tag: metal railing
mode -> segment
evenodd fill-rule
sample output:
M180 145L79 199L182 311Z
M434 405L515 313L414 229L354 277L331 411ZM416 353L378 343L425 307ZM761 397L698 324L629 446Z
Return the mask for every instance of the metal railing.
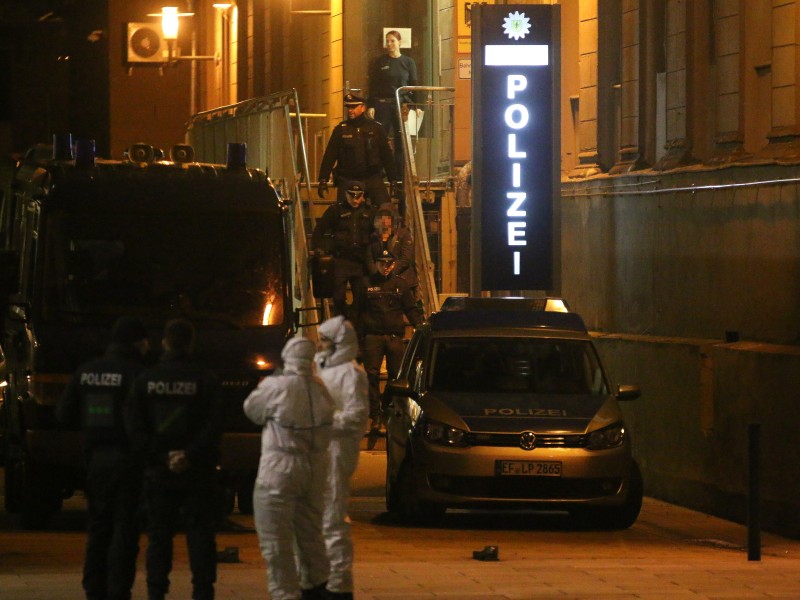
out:
M404 156L404 194L406 211L405 218L412 231L415 247L415 259L420 285L420 291L426 315L438 311L440 307L439 295L437 288L423 209L423 190L426 199L433 191L435 175L440 175L444 178L452 178L453 134L453 99L434 101L434 93L455 93L455 87L424 86L403 86L395 91L396 108L401 125ZM434 156L437 152L437 148L432 144L427 150L427 174L423 182L419 176L416 158L416 147L419 142L420 124L419 119L412 122L417 131L412 132L408 128L408 121L403 118L403 103L400 98L407 92L427 92L425 102L409 104L409 110L421 108L423 117L427 116L429 129L438 125L438 118L444 119L446 114L446 127L441 127L441 131L447 134L449 138L443 146L438 147L439 160L434 165ZM449 161L449 166L443 170L437 167ZM437 108L445 108L440 116L435 114Z

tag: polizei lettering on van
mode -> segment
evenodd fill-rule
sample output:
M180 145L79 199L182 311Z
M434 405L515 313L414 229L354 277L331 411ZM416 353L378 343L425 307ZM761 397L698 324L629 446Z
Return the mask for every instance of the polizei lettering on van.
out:
M111 386L118 387L122 385L122 375L119 373L82 373L80 379L80 383L83 384L95 386Z
M196 395L197 391L197 383L192 381L149 381L147 384L147 393L155 395Z
M523 416L554 417L567 417L567 411L562 409L530 408L488 408L484 409L484 416L506 416L510 417Z

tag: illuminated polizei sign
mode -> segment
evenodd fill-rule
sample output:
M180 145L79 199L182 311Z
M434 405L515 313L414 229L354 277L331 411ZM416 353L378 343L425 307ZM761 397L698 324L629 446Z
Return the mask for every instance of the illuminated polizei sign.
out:
M551 5L483 5L473 7L473 247L478 255L480 290L551 290L553 285L553 205L560 175L558 92L558 7Z

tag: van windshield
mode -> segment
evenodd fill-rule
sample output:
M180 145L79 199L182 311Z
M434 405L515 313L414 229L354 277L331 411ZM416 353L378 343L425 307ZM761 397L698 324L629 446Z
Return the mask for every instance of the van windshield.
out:
M47 283L42 295L45 319L61 322L98 322L114 315L131 314L152 322L183 316L209 327L242 327L282 323L284 316L283 234L280 215L256 212L175 214L163 213L89 212L54 210L49 213L42 246L45 253L43 281Z
M433 391L474 393L525 393L603 395L608 394L608 386L594 348L589 341L518 337L444 338L435 341L430 362L429 387Z

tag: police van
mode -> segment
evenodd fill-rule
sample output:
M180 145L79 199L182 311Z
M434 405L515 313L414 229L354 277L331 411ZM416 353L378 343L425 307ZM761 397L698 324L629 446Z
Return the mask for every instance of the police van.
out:
M618 403L639 397L638 386L622 385L612 388L582 318L558 298L465 298L451 297L412 336L396 379L387 384L384 398L387 414L386 502L388 511L409 519L439 515L449 508L531 508L565 510L602 527L627 528L636 521L641 507L643 488L640 470L632 456L632 437Z
M226 166L194 163L190 146L175 146L168 161L161 152L141 143L132 147L123 161L101 160L88 151L75 155L57 139L53 146L33 149L17 167L11 193L4 201L0 218L5 248L0 255L0 296L5 302L3 347L7 356L7 379L2 406L6 509L33 524L60 508L63 500L84 484L81 433L58 428L53 412L61 392L80 363L103 352L109 340L110 325L122 314L140 318L149 329L152 348L160 348L160 335L166 321L180 316L193 322L198 330L196 356L220 376L223 393L223 434L221 468L227 487L239 496L240 510L251 510L251 489L259 454L259 431L243 416L242 401L261 377L279 365L281 346L293 332L295 323L290 214L264 171L249 168L235 152Z

